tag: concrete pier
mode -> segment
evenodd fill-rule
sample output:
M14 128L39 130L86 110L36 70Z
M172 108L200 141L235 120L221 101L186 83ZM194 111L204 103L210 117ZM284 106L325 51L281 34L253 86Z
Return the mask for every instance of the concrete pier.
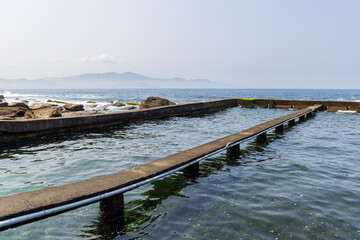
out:
M291 126L295 126L295 119L293 119L288 122L288 126L293 127Z
M106 232L106 233L111 232L120 232L122 229L124 225L124 207L125 209L124 200L124 196L121 192L120 194L104 199L99 202L99 221L98 225L99 231Z
M199 177L200 173L199 163L194 163L196 164L190 165L190 166L183 169L183 171L184 175L193 179L195 179Z
M115 219L123 214L123 198L122 194L108 199L103 199L104 194L117 190L126 191L150 182L157 177L172 173L172 171L185 167L190 171L198 171L198 165L187 166L194 161L226 149L229 143L239 143L257 136L260 143L266 141L266 132L278 126L287 122L292 122L296 118L321 107L321 105L315 105L263 123L239 132L204 144L169 156L128 170L60 186L46 188L34 191L25 192L0 198L0 230L11 227L15 223L14 218L21 217L16 223L17 225L31 221L29 216L39 214L43 218L57 214L53 208L63 207L63 212L92 203L88 199L96 199L91 201L101 201L100 206L100 212L105 222L108 219ZM25 215L27 220L21 220ZM73 205L80 202L80 205ZM34 221L39 218L33 218Z
M240 156L240 144L238 144L234 146L227 149L226 158L232 160L238 159Z
M257 144L265 144L267 140L267 136L266 132L263 133L257 136L256 141Z
M284 125L282 124L280 125L275 128L275 132L278 134L280 134L284 132Z
M237 98L236 101L237 105L247 108L252 108L255 104L260 108L265 108L270 107L268 108L283 109L303 109L310 106L317 105L321 105L325 106L320 110L325 110L331 112L335 112L340 110L345 111L350 109L356 111L360 112L360 102L348 101L333 101L311 100L293 100L271 99L255 99Z

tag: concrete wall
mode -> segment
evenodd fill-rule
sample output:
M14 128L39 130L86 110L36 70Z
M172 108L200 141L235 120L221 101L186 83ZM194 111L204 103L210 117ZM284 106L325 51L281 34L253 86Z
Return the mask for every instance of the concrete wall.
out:
M7 143L21 139L37 137L57 133L76 130L82 130L96 128L103 128L109 126L126 124L126 123L152 119L165 118L175 116L187 116L212 112L235 106L235 101L232 99L226 99L224 100L216 100L204 102L192 103L162 107L144 110L138 110L115 113L111 113L88 116L72 117L65 117L45 119L13 120L0 120L0 143Z
M296 109L302 109L316 104L320 104L324 106L326 111L335 112L341 110L345 111L349 106L349 110L356 111L360 112L360 102L338 101L325 101L293 100L288 100L266 99L236 99L236 105L248 108L253 108L254 104L261 108L265 108L266 104L270 108L288 109L292 107L292 106Z
M66 133L74 131L80 131L89 129L102 128L110 126L121 126L128 123L139 121L177 116L190 116L198 114L208 113L236 106L240 106L248 108L253 108L255 104L258 108L273 108L288 109L293 106L296 109L301 109L318 104L325 106L326 110L330 111L347 110L347 108L360 112L360 102L323 101L293 100L261 99L227 99L185 104L155 108L146 110L138 110L116 113L98 114L100 115L73 117L65 117L46 119L14 120L0 120L0 143L11 143L19 140L28 139L32 139L59 133Z

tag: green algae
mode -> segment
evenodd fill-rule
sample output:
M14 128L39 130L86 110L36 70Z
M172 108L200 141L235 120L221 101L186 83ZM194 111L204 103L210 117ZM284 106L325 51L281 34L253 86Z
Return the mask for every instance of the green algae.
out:
M125 104L130 105L141 105L139 103L133 102L128 102Z

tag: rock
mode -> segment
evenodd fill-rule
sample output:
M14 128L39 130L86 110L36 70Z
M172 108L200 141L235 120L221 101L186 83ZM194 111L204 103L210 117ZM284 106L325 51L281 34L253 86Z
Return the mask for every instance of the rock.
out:
M136 107L131 105L127 106L124 107L120 109L122 110L131 110L136 109Z
M120 107L125 106L125 104L120 102L114 102L116 103L112 103L112 106L116 107Z
M0 95L0 100L4 100L5 99L4 95Z
M33 109L33 115L37 118L46 118L61 117L62 115L61 110L59 108L55 107L43 107L41 108Z
M0 120L13 120L14 118L15 117L5 116L0 116Z
M36 106L32 107L32 110L35 110L44 108L44 106L42 105L38 106Z
M84 106L81 104L65 104L63 107L68 111L84 111Z
M28 110L30 111L26 111L24 115L24 118L27 119L34 119L35 117L35 116L32 111Z
M6 102L0 102L0 107L8 107L8 103Z
M87 101L87 103L96 103L98 102L92 101Z
M0 108L0 116L16 117L17 116L24 116L25 112L29 109L26 108L16 107L4 107Z
M29 101L27 100L23 100L22 102L28 105L29 103Z
M21 108L30 109L28 105L22 102L18 102L10 104L9 103L8 107L16 107Z
M157 107L173 105L177 105L175 103L166 99L161 98L157 97L148 97L146 100L142 101L140 106L139 109L147 109Z
M54 102L51 100L47 100L47 102Z

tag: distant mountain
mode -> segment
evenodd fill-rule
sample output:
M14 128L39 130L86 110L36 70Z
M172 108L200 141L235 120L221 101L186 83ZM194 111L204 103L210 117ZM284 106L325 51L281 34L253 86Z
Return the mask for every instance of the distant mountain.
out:
M132 88L222 88L227 87L222 84L205 79L198 79L188 80L181 78L173 78L169 79L165 78L154 78L131 72L118 73L114 72L110 72L106 73L84 74L73 76L64 77L58 78L30 79L0 79L0 89L39 89L60 88L64 89L95 88L99 89Z

